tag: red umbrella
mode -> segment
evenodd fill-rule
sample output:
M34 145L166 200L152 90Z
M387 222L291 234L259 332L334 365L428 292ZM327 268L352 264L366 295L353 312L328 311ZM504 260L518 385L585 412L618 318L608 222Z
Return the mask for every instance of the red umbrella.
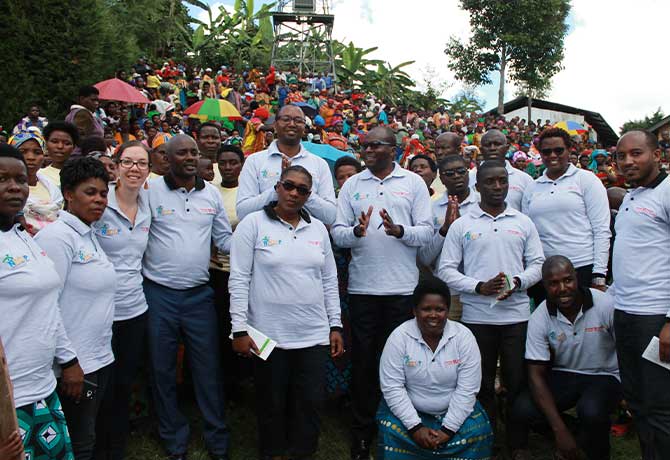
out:
M99 99L106 100L110 100L133 103L149 104L151 101L147 98L134 87L117 78L113 78L98 83L94 85L100 92Z

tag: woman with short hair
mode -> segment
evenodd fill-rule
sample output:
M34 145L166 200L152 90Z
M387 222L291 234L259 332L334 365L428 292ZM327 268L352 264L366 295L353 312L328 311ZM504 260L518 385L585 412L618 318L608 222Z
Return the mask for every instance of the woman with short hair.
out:
M73 347L65 332L58 305L61 280L45 252L17 222L17 214L23 210L29 195L29 176L23 155L14 147L1 143L0 148L0 266L0 290L2 297L0 304L0 335L4 346L17 416L22 432L0 440L0 459L16 459L23 449L30 454L30 458L46 458L52 460L72 459L72 448L64 415L56 389L57 383L53 370L54 363L60 370L60 394L77 399L81 397L84 376Z
M61 211L58 220L38 233L35 240L44 248L52 261L60 278L60 290L59 303L66 334L71 342L85 376L84 395L78 399L64 398L62 402L76 460L92 460L95 441L95 422L99 406L106 389L114 359L111 345L116 279L114 268L101 247L92 225L102 217L107 205L108 176L104 166L100 161L89 157L72 158L64 164L60 174L62 191L65 201L65 210Z
M46 126L43 132L43 137L46 143L46 152L51 163L41 171L45 176L60 187L60 171L75 149L79 141L79 132L76 126L71 123L63 121L53 121Z
M110 185L107 207L101 219L92 225L100 245L115 268L117 284L115 299L112 345L115 361L108 389L105 394L97 421L96 432L96 458L123 460L129 431L129 414L132 385L136 378L144 355L148 307L143 290L142 259L147 246L152 215L143 189L150 172L151 164L147 147L140 141L131 141L120 146L114 159L119 178Z
M451 294L445 283L437 279L428 279L419 283L414 292L414 318L403 323L389 336L380 361L380 384L383 396L377 415L379 430L377 460L416 459L468 460L487 459L492 456L493 434L488 417L476 397L481 383L481 359L476 340L468 328L457 322L447 320Z
M310 216L303 208L311 192L312 176L303 166L292 166L284 169L275 187L278 200L247 216L238 224L232 239L230 282L233 351L248 357L263 347L262 343L255 344L249 333L249 327L253 327L278 343L265 362L254 357L258 423L261 458L275 459L289 456L294 459L313 459L317 449L319 433L318 407L324 398L325 370L327 356L336 357L343 353L342 329L336 267L327 230L324 224Z

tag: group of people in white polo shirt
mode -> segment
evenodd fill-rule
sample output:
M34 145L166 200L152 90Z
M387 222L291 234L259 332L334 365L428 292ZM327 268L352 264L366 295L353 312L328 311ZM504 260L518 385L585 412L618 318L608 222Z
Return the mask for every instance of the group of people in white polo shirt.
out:
M610 210L604 186L591 172L575 168L569 161L570 135L557 128L543 131L538 146L547 170L535 181L503 160L508 141L502 131L490 130L482 137L483 162L471 172L461 157L445 147L438 159L439 177L446 191L432 200L424 179L395 163L395 134L385 127L370 129L363 142L365 169L348 177L336 195L328 164L301 145L306 118L298 107L288 105L276 113L276 142L245 159L233 152L217 152L218 161L236 163L210 183L197 176L200 145L189 136L177 135L167 142L168 174L148 181L151 156L139 142L123 145L116 156L120 178L110 187L103 164L91 158L70 159L60 171L65 210L33 240L16 220L28 197L28 174L21 149L0 145L0 288L5 293L1 307L0 335L5 347L22 433L0 441L0 459L24 450L40 458L125 458L130 385L137 372L143 340L148 339L152 394L161 438L170 459L185 460L190 437L189 423L178 407L176 375L178 343L185 344L210 458L230 459L229 431L224 410L224 381L217 295L228 299L233 352L249 358L266 344L253 341L254 328L278 343L266 361L254 358L260 460L314 460L319 438L318 408L324 397L326 361L345 353L334 246L351 251L348 285L351 332L351 460L369 459L372 450L385 460L410 458L483 459L495 456L496 420L505 418L505 439L496 443L516 460L529 459L528 429L550 426L559 455L572 460L581 448L589 459L610 459L610 415L623 398L633 414L644 460L662 459L670 449L669 371L641 356L654 337L660 340L654 360L670 363L670 294L665 286L670 267L670 182L659 167L660 151L655 136L643 131L628 132L618 142L616 160L630 187L616 216L611 287L605 286L610 246ZM210 286L210 267L222 254L230 254L228 289ZM505 413L498 413L496 378L504 389ZM578 424L573 426L563 412L576 407Z

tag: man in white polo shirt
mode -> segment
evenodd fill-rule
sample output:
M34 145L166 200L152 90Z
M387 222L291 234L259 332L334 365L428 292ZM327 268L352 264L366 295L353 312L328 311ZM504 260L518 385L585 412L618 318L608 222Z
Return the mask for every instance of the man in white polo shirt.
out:
M215 187L196 175L199 151L195 141L187 135L177 135L168 142L167 149L170 171L164 176L151 181L147 192L152 218L148 244L143 261L144 289L148 306L148 333L153 379L152 387L159 421L159 433L171 458L175 460L184 460L189 440L189 423L178 407L176 384L176 367L178 340L182 336L187 350L196 396L204 421L204 438L212 459L228 459L228 429L225 422L223 384L221 374L217 313L214 305L213 290L209 285L209 266L212 241L222 252L229 253L232 232L220 193Z
M479 166L477 188L480 194L479 206L454 221L449 228L439 262L438 275L450 288L460 292L463 307L462 322L473 332L480 348L482 359L482 381L478 398L489 415L493 428L496 420L495 383L498 357L502 365L502 376L507 392L508 413L525 380L524 356L527 322L530 315L529 299L525 290L539 281L544 258L541 243L536 229L531 220L505 202L508 188L508 174L503 162L491 160ZM521 426L508 419L506 425L508 440L523 435Z
M670 451L670 371L642 357L643 353L654 336L660 338L660 352L656 358L665 363L670 362L670 237L670 180L659 166L661 153L656 136L650 132L636 130L627 133L619 140L615 156L618 167L632 186L623 200L616 218L612 268L614 283L612 287L616 311L614 318L618 358L625 398L633 414L644 460L668 459Z
M335 220L337 208L332 175L326 161L311 153L302 146L301 141L305 128L305 115L298 106L288 105L281 108L276 116L275 129L277 140L271 143L267 150L261 151L249 156L246 160L240 175L236 209L240 220L252 212L261 210L269 203L277 200L275 186L283 170L292 165L299 165L304 167L312 174L313 188L305 208L310 214L326 225L331 225Z
M493 160L504 161L509 177L508 181L509 187L506 201L510 206L518 211L521 211L522 205L522 198L525 190L533 181L532 177L528 174L513 167L505 158L509 148L509 143L504 133L496 129L490 129L482 136L481 145L481 154L484 161L489 161ZM470 186L473 187L477 184L477 169L475 168L470 171Z
M431 203L426 185L418 175L400 167L394 160L396 142L393 131L382 126L369 131L363 144L366 170L351 177L343 186L339 194L337 218L330 233L338 247L351 248L348 286L352 333L352 459L360 460L369 458L370 442L376 430L375 415L379 401L378 368L379 360L385 341L395 328L410 318L413 306L412 295L419 277L416 261L419 248L429 243L433 233Z
M526 390L516 400L512 416L521 423L548 423L554 435L557 449L564 458L576 458L578 444L591 460L608 460L610 456L610 416L621 399L622 390L619 378L614 331L614 308L612 296L597 290L579 286L577 272L568 258L558 255L548 257L543 266L543 281L547 294L547 300L539 305L531 316L528 326L525 356L528 364L528 375L530 391ZM579 428L576 440L562 418L561 413L576 406ZM527 458L531 458L527 450L527 437L514 440L513 451L525 451Z

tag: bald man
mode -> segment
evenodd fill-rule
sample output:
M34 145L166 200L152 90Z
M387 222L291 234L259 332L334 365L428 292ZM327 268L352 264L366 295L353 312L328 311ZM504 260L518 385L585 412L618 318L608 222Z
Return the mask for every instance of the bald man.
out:
M179 411L176 384L176 363L179 338L183 339L188 354L197 401L203 417L205 443L213 459L226 459L228 450L228 430L225 418L222 373L220 361L218 324L212 289L209 285L209 265L212 241L224 254L229 252L232 232L220 193L215 187L196 175L200 153L195 140L186 135L178 135L167 141L167 154L170 168L167 174L151 181L147 196L152 216L148 242L143 261L144 290L148 306L148 334L153 382L152 388L159 421L159 433L172 460L185 459L189 438L189 420Z
M506 159L506 155L509 149L509 143L504 133L497 129L490 129L482 136L481 145L481 155L484 161L493 160L504 161L509 175L509 188L506 202L514 209L521 211L521 206L523 194L525 190L533 181L532 177L528 174L513 167L510 162ZM474 187L477 181L475 168L470 171L470 186Z
M435 140L435 149L436 163L439 165L442 159L450 155L461 155L461 136L455 133L447 132L439 135ZM447 190L438 175L430 186L435 192L434 196L440 196Z

